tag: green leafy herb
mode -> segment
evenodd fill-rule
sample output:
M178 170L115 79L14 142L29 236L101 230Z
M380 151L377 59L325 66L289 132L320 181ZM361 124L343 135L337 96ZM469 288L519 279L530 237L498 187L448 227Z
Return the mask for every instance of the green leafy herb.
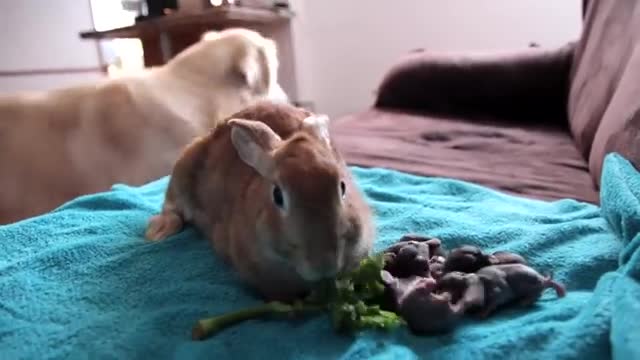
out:
M381 309L385 288L379 275L384 266L384 257L379 254L361 260L359 267L348 273L339 276L335 279L322 283L306 299L290 304L279 302L271 302L254 307L210 318L200 320L194 327L192 333L192 339L197 340L204 339L225 328L243 321L270 315L278 315L291 316L302 313L328 311L335 330L339 332L352 332L367 329L380 329L391 330L406 323L397 313Z
M351 272L341 276L333 281L331 295L327 300L327 307L330 312L333 325L336 330L342 332L351 332L370 328L391 330L404 324L403 318L393 312L382 310L381 306L384 299L385 288L380 277L380 272L384 267L384 259L382 255L376 255L362 260L359 267Z

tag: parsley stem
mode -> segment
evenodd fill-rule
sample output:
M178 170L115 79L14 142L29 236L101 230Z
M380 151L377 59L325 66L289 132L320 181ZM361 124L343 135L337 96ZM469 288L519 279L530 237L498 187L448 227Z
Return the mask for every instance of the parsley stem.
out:
M202 319L198 321L192 330L192 340L202 340L228 327L244 321L254 319L263 316L273 314L294 314L299 312L320 311L325 309L324 306L300 303L292 304L288 304L280 302L271 302L264 304L213 317Z

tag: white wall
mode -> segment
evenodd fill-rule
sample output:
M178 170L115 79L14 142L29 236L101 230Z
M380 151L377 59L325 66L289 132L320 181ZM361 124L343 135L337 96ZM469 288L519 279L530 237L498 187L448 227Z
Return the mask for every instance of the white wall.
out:
M1 0L0 5L0 65L0 93L24 90L47 89L94 80L102 76L98 69L100 61L95 42L80 39L78 32L93 28L89 0L23 0L17 1ZM49 70L62 70L86 71L78 73L46 73ZM25 74L32 71L44 71L45 74ZM13 72L22 72L18 75L6 76Z
M532 40L544 47L558 46L579 37L581 26L581 0L347 0L290 0L297 14L292 26L299 99L314 101L316 110L333 116L338 116L362 110L373 102L373 92L385 71L400 56L415 48L443 51L492 50L525 48Z
M96 81L103 78L105 75L97 71L93 72L79 73L53 74L22 75L20 76L4 76L0 77L0 94L7 94L24 91L47 90L59 88Z
M447 51L488 50L525 48L532 40L548 47L560 45L579 36L581 21L581 0L289 0L296 15L293 20L290 34L280 28L269 34L277 38L282 54L281 80L285 88L297 100L314 102L315 110L338 116L365 109L373 100L373 93L383 74L394 61L411 49L420 48ZM89 0L57 0L53 1L33 0L9 1L0 0L0 73L4 71L55 68L96 68L100 62L94 41L80 40L78 31L92 28ZM99 72L69 74L0 77L0 93L28 89L46 89L93 80L102 76Z

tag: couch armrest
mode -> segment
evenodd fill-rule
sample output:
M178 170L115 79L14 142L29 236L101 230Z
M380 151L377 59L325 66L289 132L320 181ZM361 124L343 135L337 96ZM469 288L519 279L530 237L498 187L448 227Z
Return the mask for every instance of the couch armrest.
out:
M423 112L457 116L485 116L542 122L556 122L567 118L567 102L571 66L575 43L569 43L564 46L550 50L532 48L524 51L474 55L453 55L418 52L410 54L393 66L385 75L378 89L375 107L416 112Z

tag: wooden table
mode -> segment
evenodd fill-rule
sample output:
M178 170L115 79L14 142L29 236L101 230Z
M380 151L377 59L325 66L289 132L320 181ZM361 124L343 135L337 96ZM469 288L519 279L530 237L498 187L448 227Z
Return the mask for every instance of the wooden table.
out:
M250 28L286 24L293 15L292 11L285 9L271 9L253 8L229 5L213 7L198 13L187 13L178 11L174 13L159 17L140 21L130 26L103 31L87 31L79 33L82 39L94 39L137 38L141 40L143 48L145 66L154 66L163 64L185 48L198 41L204 32L210 30L220 30L225 28L238 26Z

